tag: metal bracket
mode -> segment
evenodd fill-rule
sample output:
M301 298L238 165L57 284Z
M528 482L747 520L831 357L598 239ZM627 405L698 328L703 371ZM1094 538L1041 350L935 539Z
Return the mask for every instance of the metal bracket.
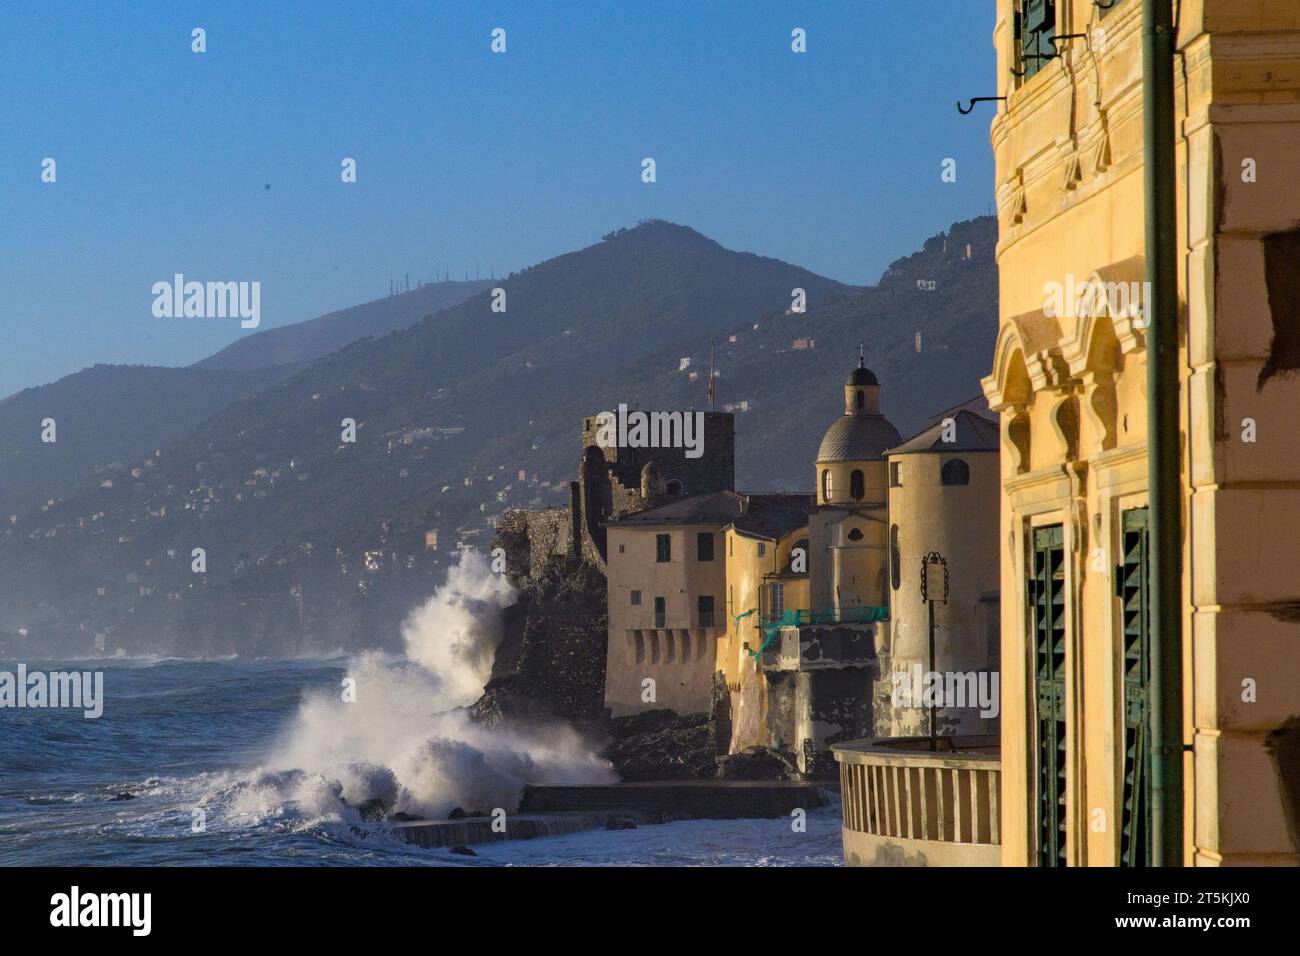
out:
M976 103L987 101L1006 101L1006 96L998 97L976 97L969 100L967 107L963 108L961 101L957 101L957 110L964 115L972 112Z
M1078 33L1072 34L1055 35L1049 38L1055 48L1057 41L1081 38L1088 38L1090 34L1084 33ZM1059 51L1057 51L1056 56L1060 55Z

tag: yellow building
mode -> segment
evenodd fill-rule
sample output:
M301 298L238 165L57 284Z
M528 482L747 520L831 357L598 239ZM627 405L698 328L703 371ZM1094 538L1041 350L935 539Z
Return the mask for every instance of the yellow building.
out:
M777 496L770 506L736 519L725 531L728 620L726 638L719 643L717 667L729 692L730 752L735 753L752 746L776 746L782 742L773 739L768 719L767 684L760 661L787 609L808 608L809 578L807 569L809 496Z
M887 452L889 478L890 614L889 645L881 649L883 677L889 678L890 701L881 700L875 724L878 737L893 738L929 734L929 711L915 703L918 675L930 671L930 610L921 597L921 564L931 553L941 556L949 588L945 600L934 605L934 657L937 673L954 676L944 684L955 690L935 710L936 732L946 737L997 733L1000 689L998 518L997 502L1000 495L998 425L988 417L964 408L940 415L933 425Z
M885 451L900 441L900 435L892 423L880 413L880 383L859 358L859 366L850 373L844 387L845 411L824 434L816 459L816 505L809 524L812 565L811 598L814 608L838 611L852 607L887 606L886 571L888 564L887 492Z
M840 769L845 863L854 866L992 866L1001 860L999 720L1005 694L1000 682L999 611L1001 580L999 560L1000 430L982 399L943 412L916 436L881 451L881 468L887 479L886 507L869 513L887 524L888 620L877 624L873 664L878 677L871 706L873 729L854 739L830 739Z
M728 491L691 495L605 521L609 602L606 701L615 716L666 707L682 713L708 712L720 722L719 738L731 753L760 745L787 752L802 773L825 773L830 743L872 734L874 685L880 674L877 648L888 643L888 537L886 449L900 440L897 430L879 411L879 382L860 360L844 387L844 412L825 433L816 462L817 495L744 495Z
M731 696L730 750L734 752L756 745L771 746L789 755L800 772L817 776L831 771L830 750L835 742L869 736L873 731L873 700L881 666L877 651L888 643L889 615L887 587L888 537L886 449L900 440L896 428L880 412L880 383L861 358L844 385L844 412L826 430L815 461L816 495L785 515L773 509L737 522L728 535L728 586L735 589L727 653L719 663Z
M662 707L686 714L711 712L747 727L764 713L765 699L751 679L756 672L755 661L762 650L762 621L781 618L785 600L806 606L807 574L791 570L792 550L800 543L806 550L808 495L749 495L724 491L687 496L660 506L625 514L606 523L607 546L608 628L605 701L615 717ZM768 742L765 734L756 729L735 750Z
M682 498L665 505L623 515L606 523L608 602L608 630L605 701L615 717L665 707L683 714L711 711L719 639L726 631L723 602L727 587L726 564L722 550L724 529L746 509L745 497L732 491L720 491Z
M1001 841L1006 865L1140 865L1150 858L1150 757L1146 715L1153 705L1149 648L1147 323L1145 275L1142 2L1118 0L1106 10L1090 2L997 0L998 93L1006 97L992 125L999 221L1000 331L985 394L1001 417L1002 713ZM1292 425L1300 394L1300 341L1300 2L1182 0L1177 23L1173 127L1176 159L1179 455L1182 543L1183 833L1181 862L1191 865L1296 864L1300 806L1300 571L1300 448Z

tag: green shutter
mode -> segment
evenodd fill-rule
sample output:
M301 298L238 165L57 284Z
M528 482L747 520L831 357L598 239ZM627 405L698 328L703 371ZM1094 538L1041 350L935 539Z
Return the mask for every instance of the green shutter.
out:
M1033 531L1032 573L1027 596L1030 601L1035 652L1035 668L1038 800L1037 804L1038 866L1064 866L1066 862L1066 713L1065 709L1066 603L1065 561L1062 525L1037 528Z
M1127 510L1122 515L1122 559L1116 585L1121 604L1123 631L1124 745L1122 781L1122 818L1120 822L1120 863L1124 866L1147 866L1150 862L1150 755L1146 729L1149 700L1149 594L1147 508Z

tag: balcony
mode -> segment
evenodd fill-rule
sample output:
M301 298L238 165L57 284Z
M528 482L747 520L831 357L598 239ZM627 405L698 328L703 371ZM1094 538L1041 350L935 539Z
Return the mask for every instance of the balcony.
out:
M999 820L1001 767L999 738L990 734L938 738L938 751L929 751L929 737L864 740L835 745L831 748L840 770L843 818L842 827L845 863L850 866L1000 866L1001 859Z
M857 607L812 609L785 609L779 619L765 622L773 626L816 626L846 624L864 624L889 620L889 607L858 606Z
M764 639L759 651L765 671L803 671L852 667L877 668L877 647L888 644L889 611L887 607L860 606L840 609L786 609L780 618L767 621L762 628Z

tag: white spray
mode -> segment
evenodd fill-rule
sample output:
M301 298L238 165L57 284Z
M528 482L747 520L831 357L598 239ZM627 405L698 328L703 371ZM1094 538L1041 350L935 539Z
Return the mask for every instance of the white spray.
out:
M483 692L502 633L502 611L514 600L515 592L502 575L492 573L480 553L466 551L433 597L409 616L403 627L408 662L393 663L382 654L364 654L351 662L346 675L355 681L355 702L344 702L342 691L307 696L260 780L254 781L245 806L248 812L264 811L267 798L290 797L325 814L338 807L339 798L352 807L378 798L388 812L399 811L437 819L458 805L468 811L516 808L525 783L603 783L616 779L608 764L594 756L573 730L561 724L522 731L483 727L457 708L471 703Z

